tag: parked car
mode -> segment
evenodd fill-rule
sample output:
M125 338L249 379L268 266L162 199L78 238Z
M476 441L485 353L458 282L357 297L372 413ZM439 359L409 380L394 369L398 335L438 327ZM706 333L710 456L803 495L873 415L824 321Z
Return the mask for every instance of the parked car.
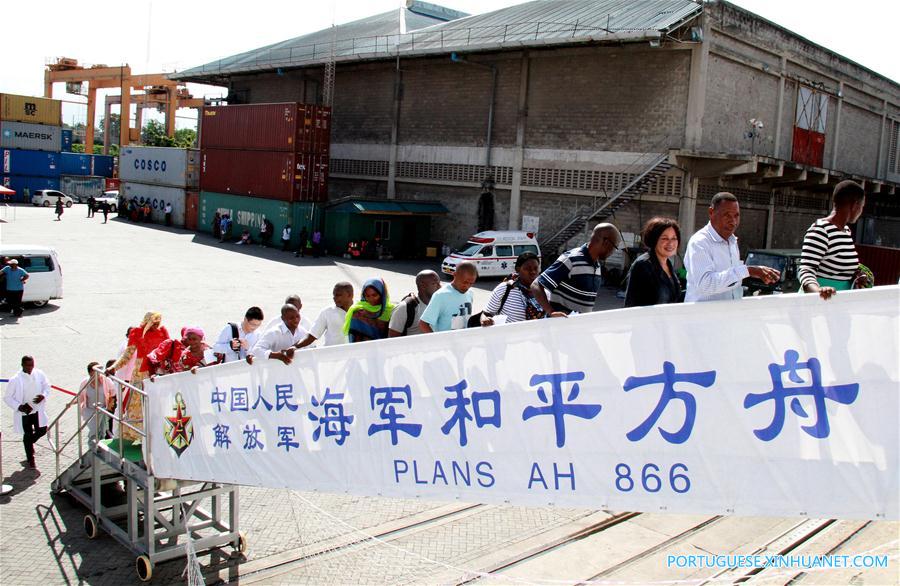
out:
M95 198L95 209L99 210L102 204L105 202L110 206L108 211L113 212L117 210L119 195L119 190L110 190L104 192L102 195Z
M20 267L29 273L29 278L25 284L23 302L31 303L36 307L45 306L50 299L61 299L63 295L62 269L56 251L48 247L36 245L12 244L3 244L0 248L0 254L8 260L17 259Z
M470 261L476 264L479 277L503 277L513 273L516 259L519 255L525 252L532 252L537 255L540 261L540 249L533 233L522 231L484 231L471 236L466 243L461 246L459 250L453 252L442 261L441 270L443 274L452 277L458 263L465 261Z
M744 296L789 293L796 293L800 287L798 276L799 263L802 251L798 249L757 249L749 251L745 263L749 266L764 266L778 270L781 274L779 281L769 285L756 278L749 277L743 281Z
M34 192L32 199L32 205L37 206L49 207L55 205L58 198L62 197L64 205L68 208L72 206L74 202L73 198L57 190L39 190Z

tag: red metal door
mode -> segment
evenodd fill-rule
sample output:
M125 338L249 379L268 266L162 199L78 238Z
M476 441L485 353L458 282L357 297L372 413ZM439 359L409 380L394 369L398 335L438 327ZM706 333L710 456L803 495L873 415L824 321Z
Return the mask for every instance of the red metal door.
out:
M819 167L823 166L828 95L800 85L798 93L797 106L793 136L792 160L798 163Z
M197 229L199 210L199 193L194 191L188 191L185 195L185 207L184 211L185 217L185 229L197 231Z

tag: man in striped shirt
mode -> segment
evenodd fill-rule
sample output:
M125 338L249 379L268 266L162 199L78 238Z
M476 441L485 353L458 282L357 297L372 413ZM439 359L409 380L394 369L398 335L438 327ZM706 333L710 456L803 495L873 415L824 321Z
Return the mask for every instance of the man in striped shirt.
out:
M865 192L860 185L850 180L844 180L836 186L833 193L833 209L827 217L816 220L807 231L803 241L798 277L805 292L818 293L822 299L827 300L839 290L849 290L858 279L861 286L866 284L868 278L860 274L858 256L850 229L848 225L856 222L862 214L865 204Z
M531 291L549 317L563 317L572 312L587 313L592 312L597 294L602 284L601 271L601 262L618 249L621 238L619 231L614 225L607 223L600 223L593 230L590 240L583 245L564 253L531 284Z

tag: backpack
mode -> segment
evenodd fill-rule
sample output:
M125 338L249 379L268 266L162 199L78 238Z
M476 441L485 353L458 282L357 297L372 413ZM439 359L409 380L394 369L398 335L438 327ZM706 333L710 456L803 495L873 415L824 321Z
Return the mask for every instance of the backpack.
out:
M400 301L405 304L407 312L405 323L401 335L406 336L409 328L411 327L415 318L415 315L419 302L418 298L411 292Z
M516 282L515 278L511 278L506 281L507 287L502 297L497 311L495 315L500 313L509 296L512 289L516 286ZM469 317L467 321L467 328L480 327L481 325L481 318L483 314L483 311L474 314Z

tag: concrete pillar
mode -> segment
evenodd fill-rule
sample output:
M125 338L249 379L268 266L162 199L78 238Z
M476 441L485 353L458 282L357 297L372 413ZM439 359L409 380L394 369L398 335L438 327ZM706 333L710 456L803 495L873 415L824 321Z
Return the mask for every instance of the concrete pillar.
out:
M837 105L835 123L835 130L833 138L832 155L830 165L830 169L837 169L837 158L840 146L841 117L843 98L844 83L841 81L838 86L838 90Z
M522 173L524 162L524 146L527 117L527 100L530 65L529 57L526 51L522 57L520 73L520 83L516 127L516 144L513 163L512 180L508 226L508 230L517 230L521 228L521 195Z
M679 212L678 221L681 229L682 239L679 246L682 255L686 249L687 242L696 230L695 225L695 221L697 202L697 196L699 188L699 178L694 177L690 172L685 172L682 187L682 194L679 201Z
M885 171L886 167L883 162L885 157L885 151L889 148L888 141L885 140L888 128L887 109L888 104L886 99L883 100L882 113L882 121L880 127L877 156L875 177L879 179L885 179L887 175Z
M398 141L401 99L402 95L402 73L400 67L400 61L398 56L396 63L393 113L391 132L391 144L389 158L387 189L387 199L394 199L396 196L396 178L398 151Z
M95 118L96 112L96 98L97 88L91 83L89 82L88 95L88 101L87 116L85 134L85 153L89 154L93 154L93 153Z
M702 19L703 41L692 48L688 100L686 114L685 139L685 148L692 150L699 150L702 145L702 120L705 107L706 90L708 83L709 42L708 37L711 33L710 27L707 26L707 18L705 10Z
M121 68L120 81L120 93L121 97L120 108L120 149L130 144L130 123L131 101L131 72L129 66L124 66Z
M103 144L103 153L107 156L109 153L109 149L111 141L110 127L111 113L111 103L109 100L109 96L107 96L105 101L104 112L104 121Z
M780 60L779 86L778 93L778 99L775 126L774 158L782 158L780 153L783 129L782 124L784 101L785 85L786 65L787 61L783 55ZM785 155L784 159L787 160L789 157Z
M765 248L772 248L773 244L774 221L775 213L775 193L774 191L770 193L770 199L767 214L767 223L765 237Z

